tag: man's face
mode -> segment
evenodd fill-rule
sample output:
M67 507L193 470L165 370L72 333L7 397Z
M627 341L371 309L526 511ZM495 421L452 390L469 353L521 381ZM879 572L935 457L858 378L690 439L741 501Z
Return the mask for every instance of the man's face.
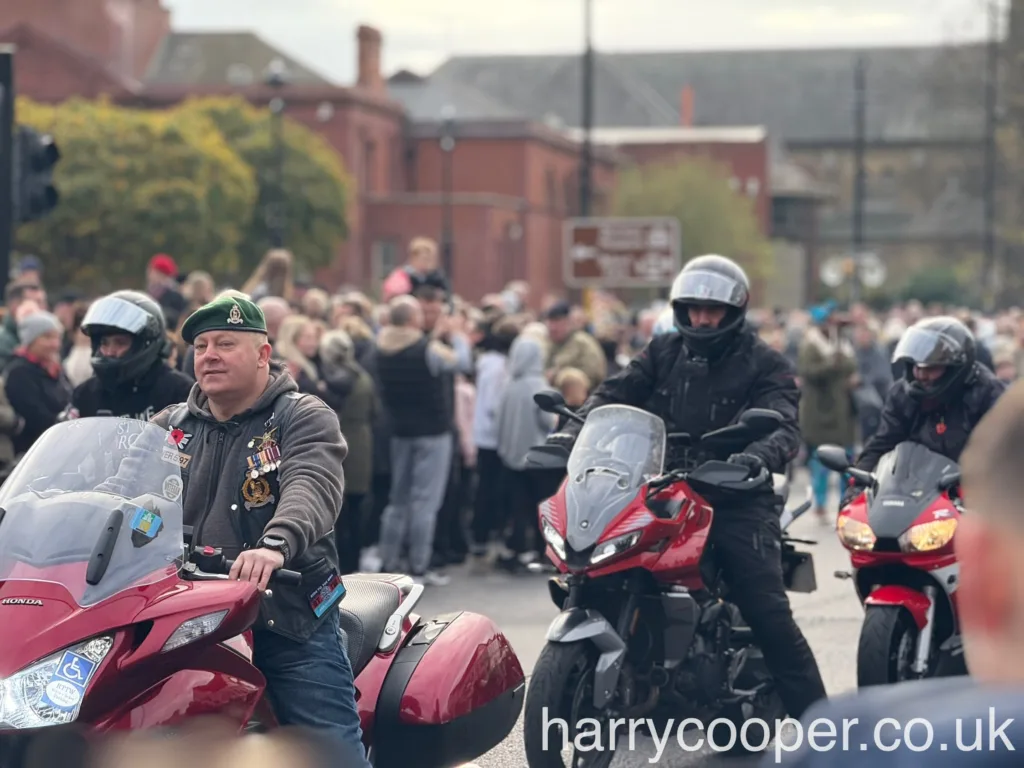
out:
M437 253L432 248L422 247L414 251L410 255L409 264L418 272L422 274L426 274L437 269L438 265Z
M29 347L29 352L33 355L41 359L49 361L58 361L60 358L60 354L62 342L62 335L56 331L51 331L38 337Z
M61 302L55 306L54 313L61 322L64 327L69 331L74 327L74 321L75 307L73 303L67 302Z
M444 310L444 304L440 301L421 301L421 327L428 332L433 330Z
M946 366L915 366L914 371L914 378L919 382L925 385L929 385L938 381L946 371Z
M571 317L567 317L547 318L546 323L551 340L555 343L560 343L566 339L572 330Z
M263 343L263 338L256 333L233 331L208 331L195 339L195 369L199 386L209 397L250 389L258 371L268 365L271 352L270 344Z
M695 328L700 328L713 329L718 328L725 317L727 311L726 307L720 306L689 306L687 310L691 325Z
M115 358L121 358L131 349L133 342L133 338L130 334L122 333L110 334L101 337L99 348L100 355L104 357Z
M27 303L35 303L41 308L45 309L46 303L46 296L43 290L36 288L23 290L20 299L12 303L12 311L22 304Z

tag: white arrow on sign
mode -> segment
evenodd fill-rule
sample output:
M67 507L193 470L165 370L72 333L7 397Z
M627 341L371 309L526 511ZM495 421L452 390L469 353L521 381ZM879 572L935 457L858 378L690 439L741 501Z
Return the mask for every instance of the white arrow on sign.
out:
M887 271L885 265L875 253L866 253L861 256L859 267L859 274L861 283L868 288L880 288L884 283L887 276Z
M844 259L840 257L831 257L822 263L819 269L820 277L821 281L829 287L836 288L842 285L845 279L845 270Z

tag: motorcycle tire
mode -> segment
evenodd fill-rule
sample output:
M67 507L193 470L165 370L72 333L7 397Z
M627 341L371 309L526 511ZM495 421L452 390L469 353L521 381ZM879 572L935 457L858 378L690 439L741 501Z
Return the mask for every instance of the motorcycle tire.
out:
M857 667L857 688L897 683L912 678L911 668L916 652L918 629L909 612L902 607L869 605L866 609L858 644Z
M565 768L566 764L562 757L560 745L564 742L572 745L575 734L573 723L577 718L573 712L573 702L576 691L578 675L593 675L597 659L596 649L588 642L566 644L547 643L539 656L528 684L523 714L524 742L528 768ZM587 754L586 768L608 768L614 758L614 749L605 743L608 737L608 729L602 729L602 751L593 750ZM569 733L564 735L561 728L550 723L559 717L569 725ZM582 717L593 716L589 712Z

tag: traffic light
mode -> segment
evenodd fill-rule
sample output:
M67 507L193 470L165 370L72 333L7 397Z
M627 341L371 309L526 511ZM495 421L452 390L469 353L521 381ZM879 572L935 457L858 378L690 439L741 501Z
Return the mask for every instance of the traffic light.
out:
M59 149L51 136L43 134L27 126L18 126L15 135L14 203L15 223L23 223L38 220L50 213L58 204L59 194L53 183L53 170L61 157Z

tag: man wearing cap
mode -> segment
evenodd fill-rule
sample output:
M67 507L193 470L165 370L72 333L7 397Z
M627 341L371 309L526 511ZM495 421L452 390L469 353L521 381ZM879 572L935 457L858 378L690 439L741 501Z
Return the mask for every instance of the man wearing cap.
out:
M181 317L187 306L187 302L181 292L178 280L179 274L178 266L173 258L166 254L157 254L150 260L147 271L147 292L159 303L165 315L167 326L173 329L177 328Z
M567 302L557 302L546 312L545 319L551 343L548 368L552 380L562 369L575 368L583 371L594 386L605 379L607 372L607 358L599 343L585 331L573 327L572 308Z
M220 547L235 562L229 577L252 582L265 591L273 571L284 567L304 574L301 587L275 583L271 594L264 595L254 632L254 662L267 678L269 697L280 724L329 729L335 737L357 747L362 742L352 670L338 620L337 605L343 594L333 533L343 494L342 464L348 451L336 414L315 396L299 394L297 385L281 365L272 361L264 315L254 303L240 296L222 296L193 313L182 326L181 337L195 347L196 382L185 404L168 407L152 420L169 431L181 454L183 524L193 528L193 544Z

